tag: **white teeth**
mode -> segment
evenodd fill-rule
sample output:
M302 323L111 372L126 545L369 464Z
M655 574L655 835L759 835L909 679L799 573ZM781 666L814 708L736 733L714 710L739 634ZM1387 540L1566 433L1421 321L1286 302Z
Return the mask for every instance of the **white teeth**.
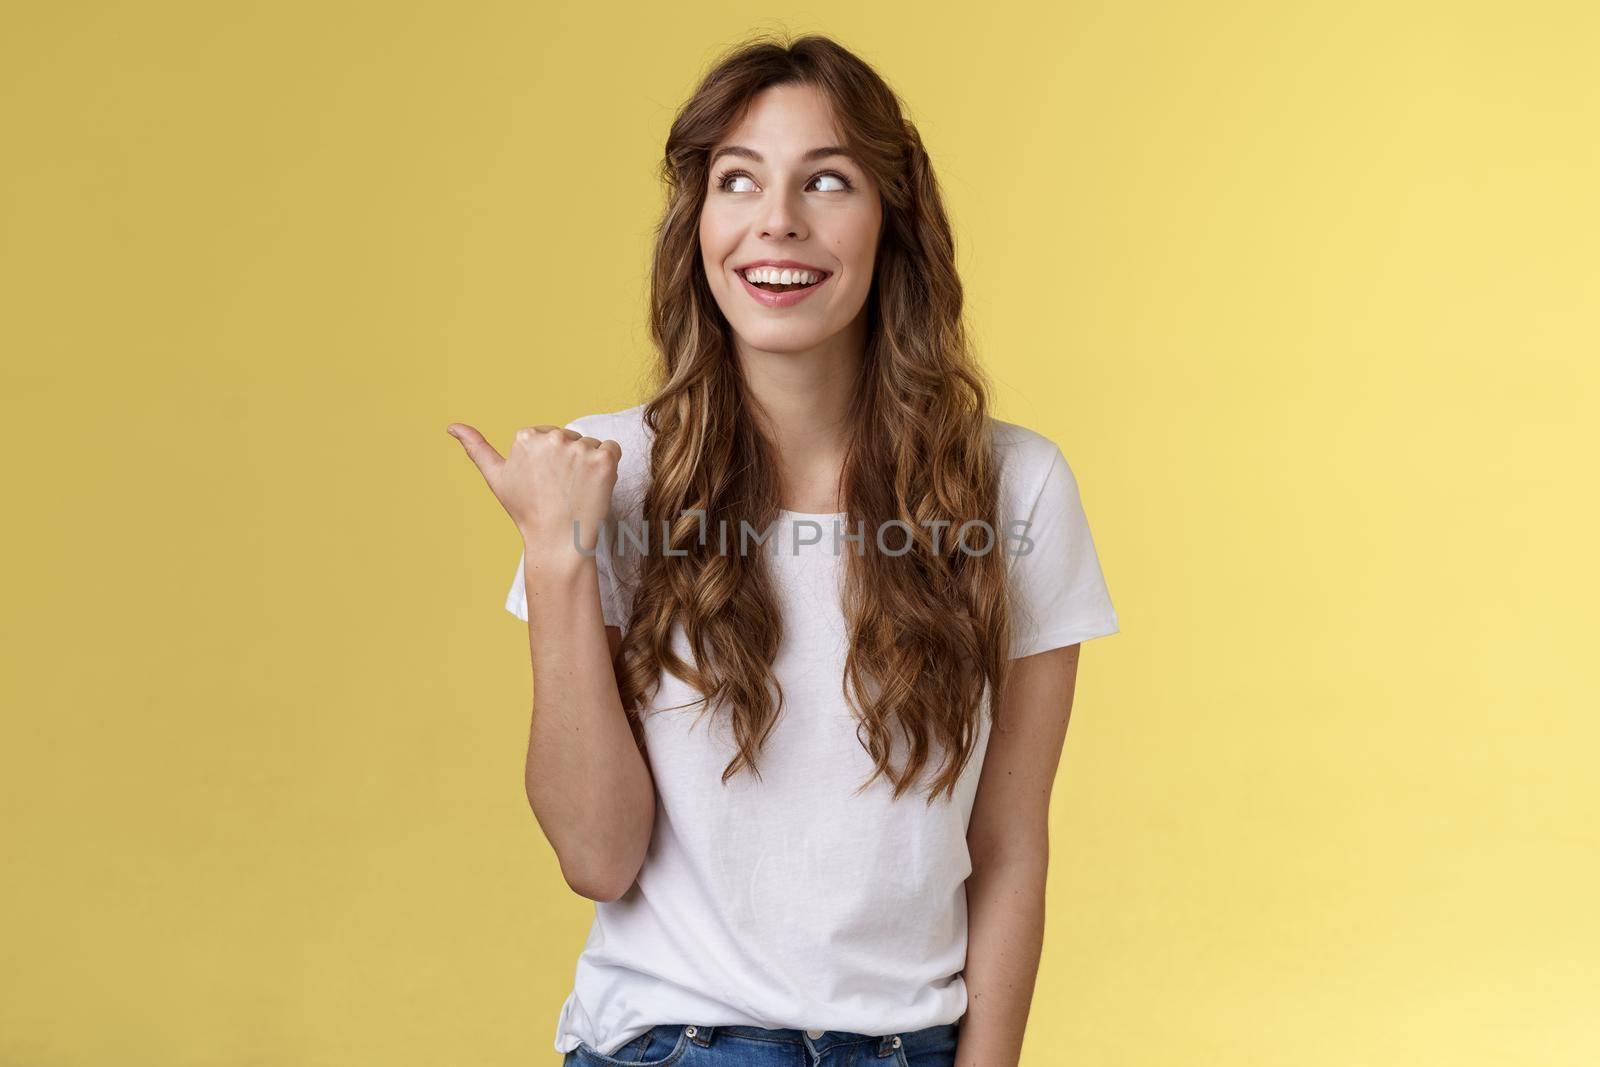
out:
M763 282L777 284L815 284L822 278L821 274L809 271L796 269L764 267L754 267L743 272L746 279L751 282Z

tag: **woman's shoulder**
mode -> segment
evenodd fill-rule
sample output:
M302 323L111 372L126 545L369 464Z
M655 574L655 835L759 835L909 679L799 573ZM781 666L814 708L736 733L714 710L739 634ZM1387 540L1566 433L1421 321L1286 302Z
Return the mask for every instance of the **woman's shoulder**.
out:
M1002 475L1009 497L1023 502L1034 497L1053 467L1058 464L1065 466L1066 462L1059 445L1051 438L1029 427L991 417L989 421L995 451L1001 461Z
M1036 457L1039 452L1049 453L1058 447L1056 443L1045 435L1029 427L990 416L989 422L994 443L998 449L1006 450L1013 455L1024 459Z
M611 439L616 441L622 446L625 458L633 445L648 443L648 429L644 422L645 404L641 404L617 411L592 413L578 417L567 423L567 427L601 440Z

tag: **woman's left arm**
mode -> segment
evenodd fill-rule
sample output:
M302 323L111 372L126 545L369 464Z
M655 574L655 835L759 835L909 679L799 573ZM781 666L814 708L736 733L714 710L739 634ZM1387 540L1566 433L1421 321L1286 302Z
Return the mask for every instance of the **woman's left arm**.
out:
M968 947L964 975L969 1007L960 1022L956 1067L1005 1067L1018 1064L1042 950L1048 858L1048 813L1052 787L1063 748L1074 693L1080 646L1075 643L1014 661L1011 680L1001 700L985 757L967 835L972 871L966 883L968 907Z

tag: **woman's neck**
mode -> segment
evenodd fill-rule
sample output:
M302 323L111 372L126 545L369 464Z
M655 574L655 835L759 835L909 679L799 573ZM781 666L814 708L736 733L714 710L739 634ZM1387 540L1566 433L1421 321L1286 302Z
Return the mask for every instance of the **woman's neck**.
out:
M778 496L786 510L809 513L831 513L842 510L839 498L841 470L849 444L850 418L863 350L850 331L844 331L817 347L806 351L764 352L740 346L739 354L753 414L777 453L782 487Z

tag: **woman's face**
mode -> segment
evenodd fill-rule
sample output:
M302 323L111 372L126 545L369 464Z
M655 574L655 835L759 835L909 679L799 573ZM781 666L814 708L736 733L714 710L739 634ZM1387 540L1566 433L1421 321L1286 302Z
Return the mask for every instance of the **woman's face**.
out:
M828 98L811 86L773 86L755 97L740 123L711 151L708 184L699 230L702 258L712 292L737 337L754 350L791 353L816 348L845 329L862 313L870 290L882 214L878 189L868 173L843 151ZM803 276L786 285L754 284L745 278L745 269L767 261L791 262L812 270L821 280L806 286ZM791 296L762 289L792 290Z

